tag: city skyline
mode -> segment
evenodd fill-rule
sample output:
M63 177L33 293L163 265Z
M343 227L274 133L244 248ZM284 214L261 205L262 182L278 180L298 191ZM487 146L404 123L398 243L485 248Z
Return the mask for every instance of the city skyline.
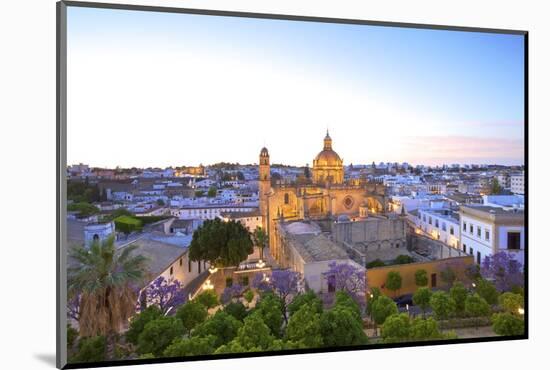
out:
M267 146L273 162L304 167L322 148L322 139L328 127L335 147L347 166L351 163L407 162L413 165L472 164L522 165L524 161L523 36L335 24L98 9L70 8L68 15L68 163L86 163L98 167L163 167L223 162L256 163L260 147Z

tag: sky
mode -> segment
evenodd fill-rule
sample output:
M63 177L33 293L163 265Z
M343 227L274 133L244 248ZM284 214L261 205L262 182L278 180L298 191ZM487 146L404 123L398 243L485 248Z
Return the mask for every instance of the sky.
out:
M321 149L327 128L333 140L333 148L347 164L369 164L373 162L404 162L427 165L476 163L515 165L524 163L524 36L514 35L277 20L72 7L68 6L67 93L68 164L81 163L103 167L164 167L222 162L257 163L260 150L264 145L270 150L271 162L302 166L311 162Z

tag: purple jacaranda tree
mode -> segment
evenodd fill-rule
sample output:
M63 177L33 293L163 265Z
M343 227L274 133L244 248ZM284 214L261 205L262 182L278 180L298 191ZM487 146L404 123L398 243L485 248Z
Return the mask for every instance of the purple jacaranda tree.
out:
M329 270L323 273L324 277L326 278L329 285L334 287L335 291L343 291L347 293L362 307L365 305L366 281L366 273L365 269L345 262L341 263L334 261L329 263Z
M506 252L499 252L493 255L485 257L481 265L481 275L486 279L494 281L495 287L500 291L509 291L515 287L524 287L524 276L522 264L516 260L514 255Z
M280 299L283 316L286 322L288 321L287 308L293 297L297 294L301 284L302 278L301 274L297 272L289 270L273 270L270 276L265 276L261 273L259 273L254 277L252 285L259 290L264 291L272 291Z
M80 318L80 299L81 295L79 294L75 294L74 296L67 301L67 313L68 317L78 322Z
M234 299L240 297L246 289L247 288L243 286L238 284L234 284L234 285L225 288L220 297L220 299L221 303L225 305L229 303Z
M139 306L140 310L144 309L151 304L157 305L161 310L165 314L186 302L187 298L184 293L181 284L178 280L168 280L161 276L160 276L142 291L139 298Z

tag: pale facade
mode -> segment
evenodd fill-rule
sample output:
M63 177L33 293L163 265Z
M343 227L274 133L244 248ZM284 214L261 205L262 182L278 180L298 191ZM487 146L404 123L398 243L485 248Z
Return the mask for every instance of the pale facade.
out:
M487 256L503 251L513 254L516 260L523 264L524 260L525 239L524 212L521 210L506 210L502 208L487 206L460 206L460 222L461 226L460 241L463 251L474 256L475 260L478 264Z

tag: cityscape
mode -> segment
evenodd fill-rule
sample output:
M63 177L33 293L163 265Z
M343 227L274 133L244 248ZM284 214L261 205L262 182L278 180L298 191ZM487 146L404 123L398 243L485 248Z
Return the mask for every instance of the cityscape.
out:
M302 167L279 165L266 147L260 149L256 161L250 164L225 163L161 168L98 168L78 163L67 168L69 267L69 360L74 362L192 356L318 348L517 335L524 334L524 167L480 164L428 166L393 163L345 164L333 147L330 131L318 133L319 154L312 153L313 162ZM97 299L107 300L111 305L97 308ZM99 257L110 251L108 261Z
M244 17L77 7L67 7L66 217L67 273L67 355L70 365L130 360L212 358L243 354L276 354L475 341L526 337L525 265L527 261L524 46L524 35Z

